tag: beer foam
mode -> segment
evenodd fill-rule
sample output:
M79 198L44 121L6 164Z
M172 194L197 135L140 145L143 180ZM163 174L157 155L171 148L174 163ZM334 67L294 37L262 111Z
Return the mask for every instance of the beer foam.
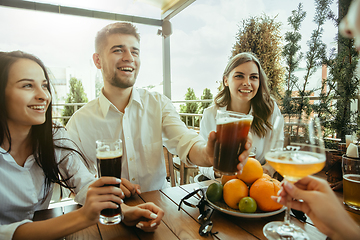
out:
M113 151L108 151L100 152L102 151L97 151L96 157L99 159L109 159L114 158L121 157L123 153L122 150L117 150Z
M236 122L244 121L248 121L252 122L252 116L248 116L250 117L244 117L240 119L239 118L225 117L216 119L216 124L219 125L231 123Z

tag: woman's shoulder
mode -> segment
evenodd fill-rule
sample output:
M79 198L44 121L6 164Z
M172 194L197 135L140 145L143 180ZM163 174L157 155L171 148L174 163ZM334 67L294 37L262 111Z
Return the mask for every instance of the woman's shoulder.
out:
M220 108L214 104L205 109L204 110L203 114L204 116L208 115L212 115L216 116L217 110L221 109Z

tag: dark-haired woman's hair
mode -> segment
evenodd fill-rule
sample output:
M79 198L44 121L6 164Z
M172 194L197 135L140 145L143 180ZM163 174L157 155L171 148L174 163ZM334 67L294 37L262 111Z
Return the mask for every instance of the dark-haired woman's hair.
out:
M214 103L219 107L230 106L231 101L231 97L229 87L225 85L224 79L229 77L230 72L235 68L240 65L247 62L253 62L257 65L259 72L259 88L257 93L251 101L251 106L253 110L253 114L254 118L251 127L252 132L253 132L260 137L264 137L267 132L267 128L271 131L272 127L271 123L268 121L273 112L274 108L274 102L270 95L267 82L267 77L265 73L260 64L260 62L255 55L249 52L244 52L236 55L230 59L224 71L223 76L222 87L219 93L214 97Z
M50 102L46 114L46 119L44 123L39 125L33 125L30 131L30 135L32 146L32 151L37 164L42 168L45 176L45 188L43 202L49 193L51 183L57 183L63 187L70 189L74 188L73 186L69 186L67 182L72 176L64 177L59 170L59 164L69 155L74 152L76 152L82 157L84 156L77 150L67 147L62 144L55 144L54 141L53 136L59 127L53 124L52 119L52 103ZM8 114L6 108L5 89L7 85L9 72L12 65L17 61L21 59L28 59L34 61L42 68L45 78L49 83L49 77L45 67L42 61L33 55L19 51L15 51L11 52L0 52L0 146L6 138L9 144L9 149L4 149L9 153L11 150L11 135L7 124ZM55 152L56 147L69 151L63 159L56 161ZM47 84L49 93L51 94L50 84ZM4 152L0 152L0 154L4 154Z

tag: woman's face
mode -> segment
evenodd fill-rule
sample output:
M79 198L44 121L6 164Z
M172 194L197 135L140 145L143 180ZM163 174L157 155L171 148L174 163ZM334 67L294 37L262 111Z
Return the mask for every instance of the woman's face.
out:
M350 6L347 14L342 20L339 27L341 34L346 37L350 38L354 38L354 44L358 52L360 52L360 0L353 0Z
M238 101L242 103L246 103L249 104L251 99L254 98L257 93L260 84L259 75L259 70L257 66L254 62L250 61L239 65L230 72L228 77L225 77L224 82L225 86L229 87L231 97L231 101Z
M36 62L28 59L19 59L10 67L9 72L7 85L5 89L5 94L6 108L8 115L7 121L9 126L17 126L15 127L26 126L39 125L45 122L46 118L46 111L49 105L51 98L48 88L48 82L45 77L43 70Z

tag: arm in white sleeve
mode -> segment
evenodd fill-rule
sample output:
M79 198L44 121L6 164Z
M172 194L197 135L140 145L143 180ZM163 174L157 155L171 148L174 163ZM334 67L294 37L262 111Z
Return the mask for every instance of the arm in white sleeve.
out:
M26 220L22 220L22 221L9 224L4 225L0 225L0 239L12 239L15 231L17 228L23 224L30 222L32 222L31 220L25 219Z
M184 162L188 165L193 165L197 163L196 158L195 162L190 162L188 158L189 153L191 148L196 144L201 145L206 145L206 141L193 130L187 128L185 124L181 120L179 115L170 100L164 96L162 96L162 123L164 144L167 149L173 154L177 154L179 156L180 160Z
M216 130L216 126L215 117L217 115L214 115L215 109L212 107L205 109L203 116L200 123L200 136L202 136L205 140L207 139L210 132ZM210 179L215 179L213 167L199 167L199 172Z

